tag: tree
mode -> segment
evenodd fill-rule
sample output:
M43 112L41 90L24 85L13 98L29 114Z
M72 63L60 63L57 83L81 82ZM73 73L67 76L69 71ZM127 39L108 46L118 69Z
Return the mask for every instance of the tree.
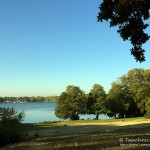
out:
M131 50L131 54L134 56L137 61L141 62L145 61L145 57L144 54L145 50L142 47L142 45L148 41L150 36L146 33L143 31L149 26L146 22L146 20L148 20L150 16L149 12L150 6L150 1L148 0L103 0L99 7L100 11L98 14L98 21L103 22L101 21L107 20L105 21L110 21L110 27L112 27L117 26L119 29L117 31L120 35L124 41L127 40L129 40L133 46Z
M122 76L118 79L118 81L113 83L111 88L109 92L108 93L106 104L108 111L109 109L108 114L110 116L114 116L118 115L118 117L131 117L144 116L147 111L147 102L150 97L150 70L146 69L138 69L137 68L130 70L128 73Z
M139 116L140 112L130 93L128 86L123 85L123 84L119 79L119 81L112 83L112 86L108 93L107 98L106 104L107 110L110 110L107 113L108 116L113 117L117 117L121 118L128 117L132 117Z
M140 68L138 69L136 68L131 70L125 75L124 75L120 78L123 85L127 87L128 87L133 98L133 99L137 105L140 110L142 115L144 115L146 112L146 102L147 100L150 96L150 70L148 69L140 69Z
M81 87L70 85L66 88L66 91L61 93L60 97L58 99L58 104L55 110L55 113L57 117L64 119L68 119L68 118L72 120L79 120L79 114L83 114L87 111L85 111L86 107L86 98L85 93L79 88Z
M146 118L150 119L150 96L147 100L146 105L146 112L145 116Z
M97 84L94 84L93 87L90 92L87 100L87 110L88 114L96 114L96 119L98 119L99 115L105 113L105 104L106 94L102 86Z

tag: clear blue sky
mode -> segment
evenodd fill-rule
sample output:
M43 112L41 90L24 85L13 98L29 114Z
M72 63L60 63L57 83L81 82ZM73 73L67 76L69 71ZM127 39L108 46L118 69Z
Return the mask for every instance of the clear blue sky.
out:
M143 46L147 50L145 54L147 61L141 64L135 61L135 60L130 54L129 50L131 46L129 42L124 42L117 33L115 28L110 28L108 23L98 23L97 20L98 8L101 0L55 0L1 0L0 3L0 96L39 96L58 95L65 90L67 85L76 85L81 87L87 94L95 83L102 85L107 92L111 88L111 83L131 69L136 68L143 68L150 69L150 42L149 42ZM150 29L146 30L150 33Z

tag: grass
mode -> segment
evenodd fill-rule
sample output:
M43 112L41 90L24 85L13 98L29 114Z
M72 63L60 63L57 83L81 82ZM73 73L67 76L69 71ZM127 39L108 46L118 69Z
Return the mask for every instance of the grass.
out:
M146 150L150 149L150 146L143 146L139 145L140 143L145 144L142 142L131 142L125 141L128 139L127 138L132 140L136 139L150 139L150 129L149 125L150 121L146 123L141 123L144 121L148 121L147 119L143 118L138 118L115 119L109 120L84 120L74 121L52 122L46 122L34 124L26 124L24 125L28 131L28 132L32 132L34 130L35 132L44 133L43 135L39 134L39 137L35 138L28 142L15 144L1 149L2 150L57 150L110 150L130 150L134 149L139 150ZM141 124L132 125L124 127L124 126L113 128L108 124L112 124L112 123L116 124L120 122L131 122L131 121L135 122L139 122ZM90 123L107 123L108 125L87 125ZM69 131L68 130L73 132L68 133L65 131ZM120 144L128 144L128 145L124 146ZM135 144L139 144L137 146L133 146L134 143ZM86 124L84 125L76 125L78 124ZM150 144L150 141L146 143L146 144ZM82 131L87 131L83 134ZM98 129L96 130L94 132L94 129ZM129 146L129 144L132 144L132 145ZM49 132L49 134L45 133ZM53 134L50 133L55 133Z
M122 121L127 121L125 122L130 121L141 121L148 120L143 117L134 117L136 118L131 118L115 119L111 119L95 120L75 120L71 121L73 120L67 121L46 121L38 123L35 123L25 124L26 127L30 129L44 127L54 127L59 126L72 125L84 123L86 124L91 123L116 123Z

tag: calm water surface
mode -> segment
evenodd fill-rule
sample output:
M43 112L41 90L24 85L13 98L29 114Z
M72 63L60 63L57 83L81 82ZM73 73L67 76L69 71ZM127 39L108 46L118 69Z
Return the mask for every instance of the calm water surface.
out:
M55 108L57 104L54 102L31 102L27 103L0 103L0 107L12 107L16 109L18 111L24 111L25 113L25 118L23 122L26 123L35 123L45 121L57 121L62 120L64 119L59 119L59 118L55 116ZM95 117L95 115L80 115L80 119L89 119L87 118L94 119ZM108 116L104 115L100 115L99 118L102 119L108 119Z

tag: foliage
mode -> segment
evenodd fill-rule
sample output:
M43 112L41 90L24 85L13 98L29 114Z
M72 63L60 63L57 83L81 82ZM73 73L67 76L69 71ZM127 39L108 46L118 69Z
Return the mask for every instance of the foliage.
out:
M124 88L126 87L121 84L123 83L118 83L114 82L112 85L112 88L109 90L107 98L106 105L108 112L107 110L107 115L111 117L117 117L121 118L128 117L133 117L140 116L140 110L138 108L131 95L129 92L128 88Z
M145 108L147 98L150 97L150 70L148 69L139 69L135 68L135 69L130 70L128 73L120 78L122 82L122 84L126 85L130 91L131 94L135 102L140 110L142 114L145 114L146 111Z
M57 117L64 119L78 120L79 118L79 114L84 114L85 112L86 105L85 101L86 103L86 98L85 94L79 87L71 85L69 85L66 90L65 92L62 92L58 100L58 104L55 110L55 113Z
M147 113L148 115L149 111L147 107L146 109L147 100L150 96L150 70L148 69L147 69L136 68L131 70L126 74L120 77L117 81L112 83L112 86L107 95L106 94L102 86L97 84L93 85L93 87L90 92L86 95L82 92L80 88L75 86L68 86L66 91L61 94L58 101L58 105L55 111L56 116L60 118L67 119L75 120L79 119L79 114L94 114L96 115L96 119L98 119L99 115L102 114L106 114L110 117L117 117L121 118L128 117L139 117L143 116Z
M90 92L88 96L87 103L87 113L90 114L96 114L96 119L98 119L99 114L101 114L105 113L105 104L106 94L102 86L97 84L94 84L93 87Z
M145 117L149 119L150 119L150 97L149 97L146 103L146 112Z
M145 58L144 53L145 51L142 47L143 44L149 40L149 35L143 31L149 26L147 23L145 23L149 18L150 16L149 11L150 7L150 3L149 0L103 0L99 7L100 11L98 14L98 21L102 21L107 20L105 21L110 21L110 27L112 27L116 26L119 28L117 32L119 33L123 40L130 40L131 43L133 47L131 50L131 54L134 56L137 61L141 62L145 61Z
M24 129L22 127L21 122L24 116L24 113L22 112L18 113L14 108L0 108L0 146L2 146L13 143L19 142L25 139L26 136L25 135Z
M120 77L118 81L113 83L111 88L108 93L107 99L107 103L108 115L116 117L118 114L118 117L131 117L144 116L144 115L146 112L146 104L147 100L150 96L150 70L142 69L131 69L127 74Z
M0 107L0 120L1 122L5 122L5 120L17 120L19 122L23 121L23 120L25 116L24 112L22 112L18 113L14 108L8 108L10 107L5 108L4 106L4 108Z

